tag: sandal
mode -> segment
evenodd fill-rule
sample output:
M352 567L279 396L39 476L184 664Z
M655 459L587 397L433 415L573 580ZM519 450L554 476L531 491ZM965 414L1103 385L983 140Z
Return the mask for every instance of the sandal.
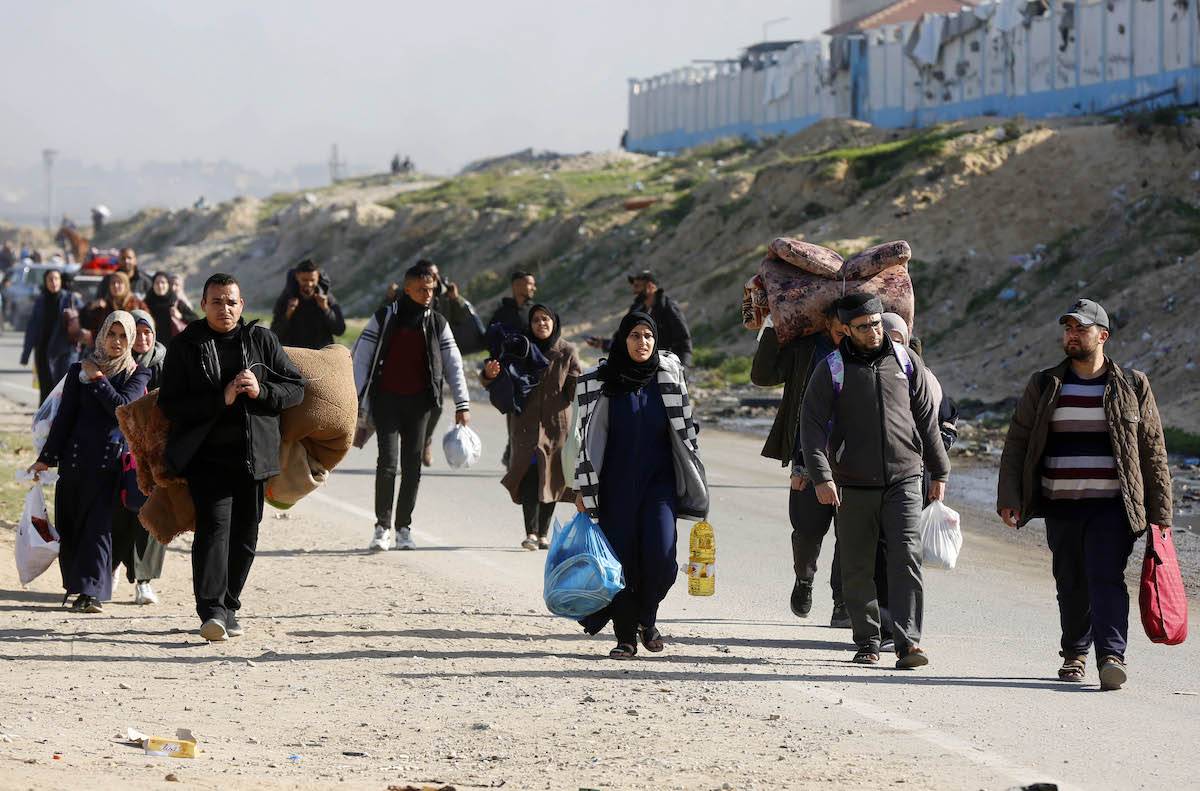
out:
M1064 682L1079 683L1084 681L1085 677L1086 661L1087 655L1070 655L1060 652L1060 654L1064 659L1062 666L1058 669L1058 676L1059 680Z
M854 656L852 660L853 663L865 665L875 665L879 663L880 657L878 653L872 649L866 648L859 650Z
M637 648L635 644L631 643L618 643L618 645L609 652L609 659L625 660L634 658L637 653Z
M909 670L928 665L929 660L924 651L919 646L910 646L905 653L899 654L895 667L899 669Z
M664 644L660 631L655 627L645 627L639 625L638 632L641 643L648 651L656 653L664 651Z

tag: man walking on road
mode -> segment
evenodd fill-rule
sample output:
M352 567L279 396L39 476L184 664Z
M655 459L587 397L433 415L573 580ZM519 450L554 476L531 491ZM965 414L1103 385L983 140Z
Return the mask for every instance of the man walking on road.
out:
M377 431L378 453L375 484L376 525L369 549L382 552L389 548L394 517L397 549L416 549L411 533L411 522L421 476L422 454L428 421L442 396L443 381L449 381L456 407L455 423L465 426L470 422L469 399L462 359L446 319L430 307L438 284L433 274L427 269L416 265L405 272L403 296L378 310L367 324L354 350L354 371L361 409L370 413ZM401 478L399 494L395 495L395 482L398 466Z
M200 305L206 318L193 322L171 341L164 366L157 404L172 423L165 451L166 466L187 480L195 511L195 537L192 548L193 584L202 637L212 642L243 634L236 616L241 606L240 596L254 559L263 506L265 481L280 471L280 412L303 401L304 382L273 333L255 324L246 325L241 320L244 304L237 280L230 274L214 274L206 281Z
M511 276L510 281L512 296L503 298L499 306L488 323L488 327L497 322L513 333L528 333L528 313L537 290L536 279L532 273L517 270Z
M329 280L324 277L316 263L306 258L289 275L288 283L275 303L271 328L284 346L313 349L320 349L335 342L335 337L345 333L346 325L341 307L329 292Z
M859 293L842 298L838 316L850 331L837 350L818 364L808 384L801 412L801 438L806 467L820 503L838 508L836 524L845 601L852 623L856 664L878 664L881 639L880 611L874 579L877 546L881 532L886 542L889 599L898 669L912 669L929 663L920 645L923 605L920 524L922 472L927 468L932 478L929 500L943 500L950 464L938 430L937 415L921 360L885 335L882 319L883 306L878 297Z
M626 315L641 311L653 317L658 325L660 350L673 352L687 369L692 366L693 345L689 327L678 303L668 297L660 287L656 276L648 269L626 277L633 288L635 298ZM587 340L588 344L606 352L610 350L611 339L594 337Z
M1097 302L1082 298L1060 317L1065 361L1032 375L1012 418L1002 455L998 482L997 511L1006 525L1017 529L1036 516L1044 516L1060 613L1062 665L1057 673L1061 681L1082 682L1089 650L1094 644L1102 690L1118 690L1126 681L1125 652L1128 634L1129 600L1124 573L1136 537L1148 529L1168 530L1172 519L1172 487L1162 424L1147 375L1115 365L1103 352L1110 334L1108 314Z
M826 312L829 323L827 331L812 334L781 345L773 325L769 323L762 329L751 367L751 381L762 388L783 385L781 402L761 455L791 465L789 508L792 552L795 581L790 597L790 609L798 618L807 618L811 610L813 586L821 545L834 517L834 508L818 502L804 466L798 431L805 388L815 367L833 351L844 335L843 326L837 318L835 300ZM843 603L839 565L835 559L829 579L835 606L830 626L847 628L850 622Z

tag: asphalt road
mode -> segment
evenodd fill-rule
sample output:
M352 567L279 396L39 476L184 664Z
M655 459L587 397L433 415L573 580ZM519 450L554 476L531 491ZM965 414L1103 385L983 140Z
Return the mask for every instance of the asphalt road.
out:
M1134 598L1128 659L1130 680L1121 692L1100 693L1092 659L1085 685L1058 683L1058 620L1047 550L997 540L978 526L995 516L964 506L965 545L956 571L927 570L924 646L932 665L917 672L852 666L848 631L827 628L831 603L827 583L832 537L827 540L811 619L798 621L787 608L792 580L784 471L758 456L759 440L705 430L700 446L709 474L718 557L717 595L709 599L689 598L682 576L662 606L661 617L669 654L704 643L720 644L711 658L678 665L654 657L622 665L621 672L652 673L658 679L697 680L725 689L764 689L777 708L815 722L837 722L869 735L870 752L881 756L879 785L902 781L887 774L887 755L901 755L924 762L937 787L1005 788L1040 781L1076 789L1197 788L1195 762L1200 685L1194 672L1200 661L1196 638L1179 647L1152 646L1142 632ZM440 456L424 478L414 524L419 550L383 558L486 604L543 620L541 553L514 551L522 536L519 511L498 483L504 429L497 413L481 403L472 424L485 440L482 464L468 471L450 471ZM295 518L313 517L331 525L325 539L330 546L365 547L371 535L374 446L351 453L324 489L294 508ZM0 338L0 383L4 396L32 405L29 372L19 370L12 335ZM466 607L456 619L464 633L481 631L489 613ZM771 668L736 663L719 652L738 651L758 651ZM572 641L570 650L589 655L606 653L610 639ZM598 662L579 672L603 679L615 663ZM270 558L255 567L258 584L270 589ZM685 564L689 523L680 522L680 563ZM739 732L736 712L731 710L727 738L736 743ZM545 617L551 628L568 633L573 625ZM953 474L947 502L957 506ZM564 504L557 514L565 521L574 510ZM352 589L360 580L346 577L340 584ZM958 768L940 775L939 761Z

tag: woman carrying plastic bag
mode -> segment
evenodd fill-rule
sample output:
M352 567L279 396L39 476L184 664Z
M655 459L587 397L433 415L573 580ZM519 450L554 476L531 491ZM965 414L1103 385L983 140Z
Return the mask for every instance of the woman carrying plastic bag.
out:
M682 364L672 353L656 349L657 325L650 315L636 311L626 315L613 339L611 356L580 379L576 395L579 406L581 443L576 468L577 508L595 518L622 565L626 587L616 595L610 605L580 621L589 634L598 634L611 619L618 644L608 654L613 659L629 659L637 655L637 640L651 653L664 650L663 638L656 625L659 606L678 577L676 517L697 520L706 518L710 501Z
M552 541L546 558L544 577L544 601L552 614L577 620L591 615L605 608L624 587L623 570L603 532L586 513L578 513L565 527L555 522Z

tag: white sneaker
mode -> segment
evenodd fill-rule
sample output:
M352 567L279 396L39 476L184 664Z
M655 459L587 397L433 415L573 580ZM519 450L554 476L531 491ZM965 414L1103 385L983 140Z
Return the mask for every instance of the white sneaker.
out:
M369 544L368 549L373 552L378 551L387 551L390 546L390 529L386 527L381 527L377 526L374 531L374 536Z
M158 604L158 597L149 582L138 582L135 586L135 604L140 605Z
M412 550L416 548L414 540L412 539L410 527L396 528L396 539L395 548L399 550Z

